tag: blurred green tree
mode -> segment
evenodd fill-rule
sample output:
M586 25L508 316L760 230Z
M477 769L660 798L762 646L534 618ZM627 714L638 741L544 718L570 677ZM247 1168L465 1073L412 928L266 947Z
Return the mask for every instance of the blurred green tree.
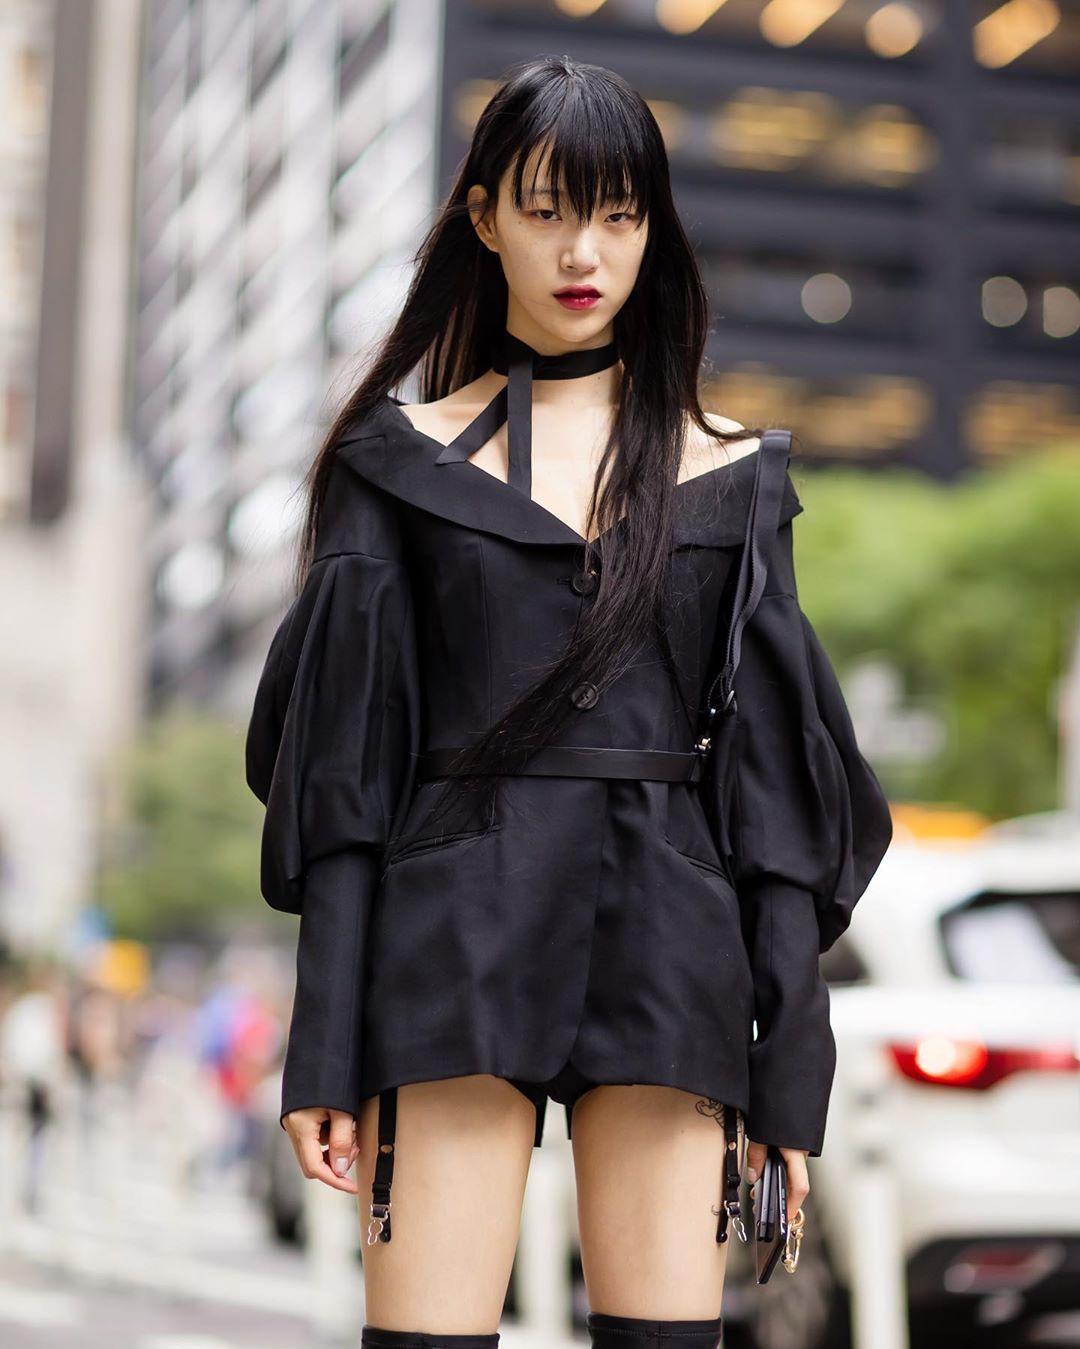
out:
M250 918L259 913L259 842L263 808L245 784L242 728L191 708L168 713L150 721L130 754L119 765L121 818L106 824L100 880L100 900L115 925L116 935L149 940L182 937L198 940L219 937L239 918Z
M945 487L911 471L803 473L793 458L792 476L808 510L796 526L800 600L841 673L859 656L877 652L896 665L909 703L930 709L943 719L947 737L941 754L911 772L876 764L888 791L913 800L955 802L998 817L1053 808L1059 804L1057 692L1080 615L1080 459L1075 446L1058 446L1028 454Z

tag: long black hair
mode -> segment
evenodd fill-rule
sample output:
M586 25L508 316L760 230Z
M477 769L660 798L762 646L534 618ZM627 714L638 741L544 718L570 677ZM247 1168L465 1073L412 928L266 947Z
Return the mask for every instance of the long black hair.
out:
M568 206L582 222L607 202L631 203L648 233L636 285L613 321L623 371L609 439L596 473L585 536L600 535L585 547L584 565L598 565L599 585L558 661L457 760L451 778L460 788L486 786L485 807L491 809L497 775L513 770L532 749L554 739L577 711L568 694L582 679L606 688L655 637L683 704L685 700L665 627L671 526L688 419L720 443L759 434L759 429L717 430L705 417L699 403L698 381L709 322L707 296L693 252L673 204L667 154L658 124L642 96L614 71L561 56L535 59L512 69L481 112L470 147L451 191L414 258L414 273L401 314L372 357L366 374L332 424L307 476L308 503L296 573L302 585L313 558L320 507L338 441L347 423L376 405L418 368L421 402L439 399L490 370L492 348L504 332L509 293L499 259L477 237L467 203L469 186L481 184L493 209L504 173L511 169L514 206L523 208L523 169L536 149L558 214Z

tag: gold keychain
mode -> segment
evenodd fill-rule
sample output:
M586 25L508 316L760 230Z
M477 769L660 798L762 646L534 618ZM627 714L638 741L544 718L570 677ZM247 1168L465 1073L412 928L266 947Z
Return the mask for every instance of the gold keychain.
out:
M787 1236L785 1242L785 1250L782 1258L785 1269L790 1273L794 1273L798 1262L799 1248L802 1238L805 1219L801 1206L789 1224Z

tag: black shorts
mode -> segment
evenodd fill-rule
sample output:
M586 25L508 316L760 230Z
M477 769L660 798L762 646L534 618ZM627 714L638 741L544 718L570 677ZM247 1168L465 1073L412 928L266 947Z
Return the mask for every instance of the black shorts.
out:
M564 1105L568 1140L572 1137L572 1111L579 1098L586 1092L599 1084L584 1076L568 1062L555 1075L544 1082L531 1082L523 1079L511 1078L507 1079L533 1102L536 1110L536 1124L533 1146L540 1147L549 1097Z

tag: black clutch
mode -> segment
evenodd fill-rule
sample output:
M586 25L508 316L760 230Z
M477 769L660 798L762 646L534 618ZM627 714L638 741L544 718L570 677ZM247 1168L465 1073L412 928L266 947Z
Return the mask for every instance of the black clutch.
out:
M787 1217L786 1166L780 1148L769 1144L761 1174L753 1192L753 1222L756 1281L759 1285L767 1282L782 1254L785 1270L795 1273L804 1219L801 1207L789 1226Z
M782 1155L777 1147L769 1144L760 1176L753 1190L753 1224L756 1283L762 1284L769 1280L787 1240L786 1170Z

